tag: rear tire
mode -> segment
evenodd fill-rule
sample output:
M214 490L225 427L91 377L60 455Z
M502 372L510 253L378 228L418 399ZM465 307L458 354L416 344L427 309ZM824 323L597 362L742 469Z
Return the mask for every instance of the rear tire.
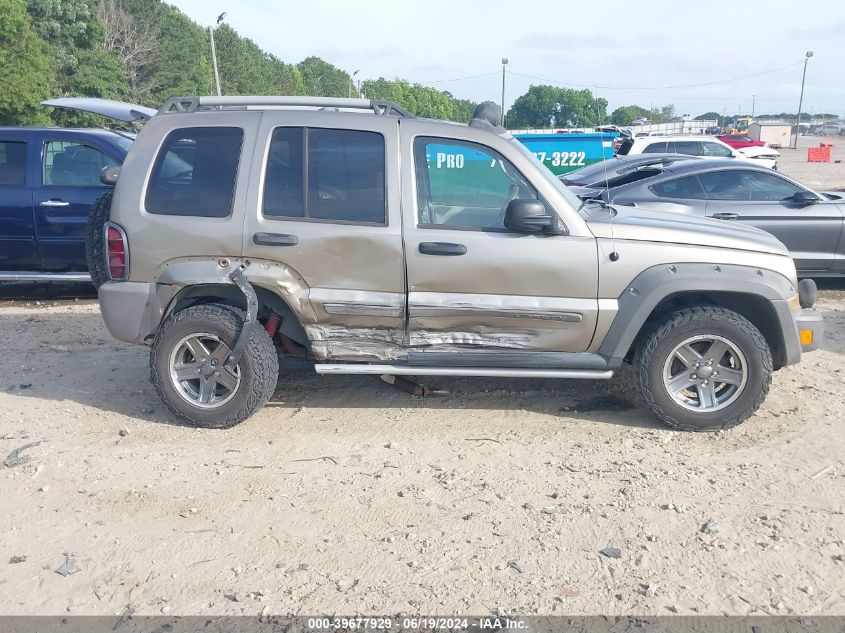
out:
M638 392L646 404L664 423L676 429L694 431L714 431L736 426L755 413L768 393L773 368L770 348L759 330L744 317L732 311L717 307L706 306L682 309L670 314L647 335L633 357Z
M245 351L234 371L230 371L224 366L243 327L245 314L242 310L224 304L204 304L187 308L169 316L158 332L152 347L150 359L151 377L159 395L170 410L190 425L207 428L228 428L245 420L265 405L275 390L279 370L277 353L265 329L258 324L253 328Z
M106 261L104 227L109 218L113 195L113 190L109 190L96 199L89 214L86 227L86 240L85 244L86 260L92 283L97 289L110 278L108 272Z

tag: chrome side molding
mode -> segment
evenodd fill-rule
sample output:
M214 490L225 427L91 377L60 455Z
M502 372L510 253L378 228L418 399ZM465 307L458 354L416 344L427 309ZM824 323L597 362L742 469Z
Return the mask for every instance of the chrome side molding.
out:
M76 272L59 272L55 273L45 272L34 272L22 271L20 272L0 272L0 281L68 281L81 282L90 281L91 277L88 273Z
M613 375L613 370L555 369L530 369L495 367L429 367L387 364L319 363L313 367L318 374L334 375L347 374L432 376L457 376L498 377L586 379L610 379Z

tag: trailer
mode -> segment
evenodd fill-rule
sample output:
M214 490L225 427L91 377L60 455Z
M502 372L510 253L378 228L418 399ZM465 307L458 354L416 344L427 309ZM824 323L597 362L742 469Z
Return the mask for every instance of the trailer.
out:
M768 146L773 148L786 147L790 145L792 131L792 127L791 123L759 121L752 123L749 127L749 135L753 140L766 142Z

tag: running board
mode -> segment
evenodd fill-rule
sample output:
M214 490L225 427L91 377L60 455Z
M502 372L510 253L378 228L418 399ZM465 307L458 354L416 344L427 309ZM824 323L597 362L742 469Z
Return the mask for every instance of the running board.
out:
M82 282L91 281L91 277L88 273L76 272L58 272L54 273L46 272L32 272L22 271L20 272L0 272L0 281L65 281Z
M583 379L610 379L613 375L613 370L555 369L531 369L496 367L431 367L384 364L315 364L315 373L333 375L350 374L393 375L429 376L465 376L490 377L545 378Z

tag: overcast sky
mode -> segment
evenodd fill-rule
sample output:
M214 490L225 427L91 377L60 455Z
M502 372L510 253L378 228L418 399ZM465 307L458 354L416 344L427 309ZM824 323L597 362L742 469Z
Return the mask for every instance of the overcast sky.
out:
M803 111L845 113L845 1L825 0L804 4L791 0L764 0L693 2L689 0L656 0L646 3L612 0L601 2L559 0L555 2L488 0L484 1L446 0L299 0L295 2L267 0L170 0L200 25L212 24L220 12L228 12L226 23L284 61L294 63L314 54L363 79L400 77L477 101L501 99L501 57L509 57L505 102L509 104L533 83L582 84L609 101L611 110L619 105L676 105L676 113L697 115L708 111L751 112L752 96L756 94L756 114L797 111L804 52L815 51L808 68ZM717 82L740 77L746 78L714 85L668 89L664 87ZM776 68L781 70L748 78Z

